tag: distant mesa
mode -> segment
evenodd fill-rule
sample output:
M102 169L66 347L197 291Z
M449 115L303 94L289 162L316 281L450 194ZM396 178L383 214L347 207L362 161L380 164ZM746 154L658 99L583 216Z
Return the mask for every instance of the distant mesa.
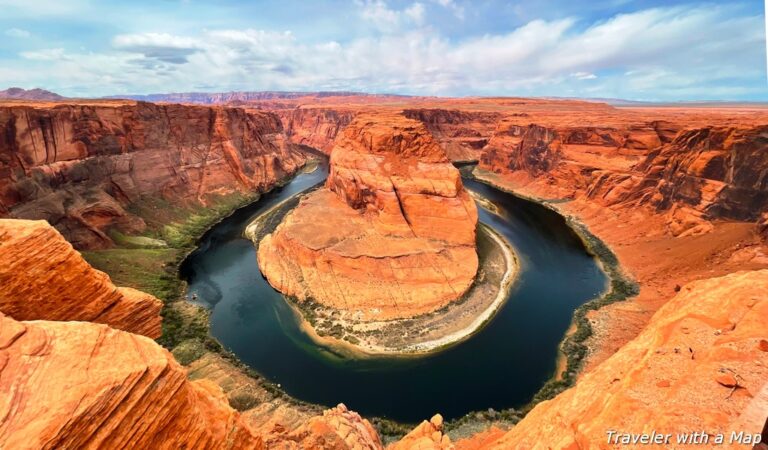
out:
M132 94L117 95L105 97L112 99L129 99L141 101L180 103L215 104L240 104L247 102L270 100L280 100L306 98L345 97L353 98L370 96L377 98L377 94L341 91L337 92L331 91L308 92L290 91L233 91L231 92L211 92L158 93L142 95ZM395 97L404 97L399 95L385 95Z
M0 92L0 99L9 99L32 100L42 100L49 101L62 100L67 98L50 91L38 88L27 90L17 87L12 87Z

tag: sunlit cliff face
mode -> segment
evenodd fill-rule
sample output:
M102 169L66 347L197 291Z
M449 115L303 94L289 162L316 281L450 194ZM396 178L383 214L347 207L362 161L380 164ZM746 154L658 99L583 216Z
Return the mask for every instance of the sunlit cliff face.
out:
M422 124L397 114L384 114L356 117L338 139L332 153L330 174L325 188L308 196L259 247L259 261L262 271L277 290L302 299L311 298L324 305L352 311L359 311L363 318L380 319L409 317L435 310L460 297L472 283L479 263L475 249L476 206L462 186L460 175Z

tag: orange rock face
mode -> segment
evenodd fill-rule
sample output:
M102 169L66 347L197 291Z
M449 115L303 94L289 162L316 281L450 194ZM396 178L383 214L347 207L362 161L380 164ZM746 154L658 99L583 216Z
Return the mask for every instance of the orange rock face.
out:
M444 149L448 157L453 161L477 161L480 156L480 151L488 142L501 116L498 112L474 111L467 111L458 109L428 108L423 109L407 109L403 111L404 116L423 122L427 128Z
M313 417L293 431L286 433L279 429L273 430L264 439L265 448L277 450L295 450L314 449L337 450L381 450L383 446L377 432L369 422L356 413L347 409L345 405L341 404L336 407L324 411L322 415Z
M151 295L129 288L115 287L107 275L92 268L55 229L44 221L30 221L10 219L0 219L0 312L21 320L87 321L107 324L115 328L156 338L161 336L161 301Z
M562 157L561 138L557 131L533 124L526 127L503 121L498 126L489 142L483 150L482 162L503 171L524 171L535 177L547 172L554 168Z
M148 448L171 449L184 448L207 449L262 448L260 440L244 427L238 413L230 408L219 387L207 382L188 382L185 371L168 352L149 339L100 325L78 322L69 323L40 321L19 322L0 313L0 447L19 449L92 448Z
M95 101L75 103L10 103L0 106L0 216L48 220L77 248L98 248L112 245L106 230L113 227L123 232L136 232L146 227L143 219L129 212L129 206L147 197L180 203L203 204L213 195L264 190L286 175L294 172L305 160L284 138L280 121L274 114L233 108L154 104L139 102Z
M324 305L357 313L362 320L410 317L435 310L460 297L472 284L479 263L475 249L476 206L463 187L460 176L422 124L397 114L359 115L344 131L337 141L331 157L331 171L325 188L308 195L274 232L261 241L258 253L260 268L274 287L301 300L311 298Z
M709 231L711 227L705 221L721 218L745 221L758 221L761 212L768 208L768 182L763 175L768 168L766 126L755 127L699 128L681 132L673 141L660 147L649 154L645 161L635 167L640 176L634 176L619 184L619 192L615 192L615 183L609 183L603 188L596 190L611 203L633 201L639 204L648 204L662 211L670 211L671 225L674 235L681 235L694 229L693 232Z
M424 421L408 434L398 441L388 446L386 450L449 450L454 448L448 435L443 435L443 418L438 414L428 421Z
M297 144L305 145L320 150L326 154L330 154L337 136L351 121L355 114L353 110L320 108L298 108L277 110L274 112L281 118L287 138Z
M768 387L768 354L759 350L759 341L766 337L765 321L768 316L768 270L735 273L724 277L698 281L684 286L680 293L659 310L642 333L611 357L581 378L575 386L552 400L540 403L519 423L502 437L484 447L489 449L618 448L623 446L607 443L609 430L627 433L672 433L673 440L677 433L703 431L711 434L736 432L759 433L766 416L758 414L755 419L740 416L752 407L753 402L763 402L756 396ZM656 445L648 448L670 448L676 446L676 440L668 444ZM741 448L735 444L726 448Z
M757 224L758 228L758 232L764 241L768 242L768 211L763 213Z

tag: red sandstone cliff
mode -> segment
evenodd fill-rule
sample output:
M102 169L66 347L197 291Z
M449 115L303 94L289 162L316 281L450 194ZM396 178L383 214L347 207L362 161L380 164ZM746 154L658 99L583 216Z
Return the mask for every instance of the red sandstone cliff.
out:
M124 232L141 231L145 226L144 220L128 212L128 207L146 196L184 203L204 203L213 195L266 189L301 165L304 158L285 142L279 119L271 113L249 112L235 108L187 106L102 101L90 103L64 104L13 104L0 107L0 214L7 217L48 220L77 248L95 248L109 246L112 242L105 232L113 226Z
M295 108L275 110L275 113L281 118L286 136L294 143L311 147L320 150L326 154L330 154L337 136L352 120L356 113L352 110L321 108Z
M647 159L639 166L644 176L637 189L636 195L659 209L669 209L674 203L686 205L712 218L723 218L754 222L768 206L768 125L748 128L706 128L689 130L681 133L670 143L651 153Z
M515 120L502 120L482 152L480 167L517 180L518 184L531 184L544 196L576 197L583 196L603 205L650 206L663 213L667 212L670 232L675 235L706 232L712 229L708 222L717 219L756 221L768 207L768 179L763 175L768 168L766 126L716 128L710 127L683 130L671 138L678 127L658 121L621 130L589 127L547 127L534 124L522 126Z
M421 121L441 145L451 161L475 161L479 159L481 149L486 145L502 115L497 112L475 111L467 111L456 109L438 109L405 109L402 114L409 118Z
M170 354L148 338L112 329L104 325L79 322L17 321L0 313L0 447L11 449L111 448L210 449L263 448L260 439L244 426L238 414L227 403L219 388L209 382L188 382L185 371Z
M475 243L476 209L474 202L463 188L460 175L422 124L398 114L358 115L337 140L331 159L331 170L325 188L305 197L274 232L263 239L259 246L259 265L269 282L279 290L302 300L310 298L324 305L353 312L365 320L410 317L435 310L460 297L472 284L478 265Z
M151 295L129 288L115 287L107 275L92 268L57 231L44 221L31 221L7 219L0 219L0 312L19 320L87 321L107 324L115 328L156 338L161 336L161 301Z

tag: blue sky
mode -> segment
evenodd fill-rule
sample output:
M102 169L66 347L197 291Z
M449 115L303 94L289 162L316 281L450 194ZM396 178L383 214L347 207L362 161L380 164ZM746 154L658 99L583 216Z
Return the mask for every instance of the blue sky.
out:
M243 1L162 0L129 2L78 0L0 0L0 86L43 87L70 96L93 96L166 92L252 90L344 90L444 96L489 95L608 97L644 100L768 100L766 64L764 2L757 0L718 2L637 0L545 0L531 1L463 0Z

